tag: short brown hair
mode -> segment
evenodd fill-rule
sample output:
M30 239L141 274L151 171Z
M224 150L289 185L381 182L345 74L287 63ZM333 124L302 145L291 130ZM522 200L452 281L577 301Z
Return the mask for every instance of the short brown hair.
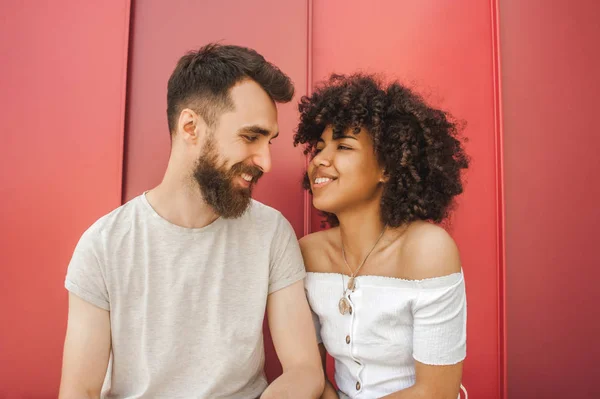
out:
M199 113L209 125L214 125L220 113L233 107L229 95L229 90L237 83L245 79L251 79L258 83L275 102L284 103L291 101L294 93L294 87L290 78L274 65L266 61L264 57L252 49L233 45L223 45L212 43L184 55L179 61L168 81L167 100L167 113L169 129L172 136L175 132L177 120L182 109L188 107Z

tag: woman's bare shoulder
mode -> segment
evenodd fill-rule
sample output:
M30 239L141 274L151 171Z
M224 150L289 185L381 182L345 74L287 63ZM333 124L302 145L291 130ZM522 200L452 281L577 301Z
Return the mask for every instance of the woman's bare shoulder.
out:
M331 254L334 244L333 237L337 228L333 228L331 229L325 230L309 234L299 240L300 246L304 260L306 270L309 272L330 272Z
M438 277L462 271L461 270L461 263L458 249L452 237L445 229L437 225L426 222L415 222L408 228L401 251L402 263L405 267L410 279L421 279Z

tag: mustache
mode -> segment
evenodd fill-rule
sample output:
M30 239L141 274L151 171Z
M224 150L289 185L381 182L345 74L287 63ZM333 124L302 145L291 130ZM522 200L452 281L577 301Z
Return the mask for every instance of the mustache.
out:
M231 167L229 172L231 176L239 175L243 173L247 174L253 177L254 182L261 178L264 172L259 168L254 166L250 166L242 163L237 163Z

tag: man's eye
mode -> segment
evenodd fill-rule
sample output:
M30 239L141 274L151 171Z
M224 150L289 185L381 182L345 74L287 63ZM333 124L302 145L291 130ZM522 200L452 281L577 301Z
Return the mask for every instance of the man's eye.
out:
M250 136L244 135L243 138L248 142L253 142L257 140L259 138L256 136Z

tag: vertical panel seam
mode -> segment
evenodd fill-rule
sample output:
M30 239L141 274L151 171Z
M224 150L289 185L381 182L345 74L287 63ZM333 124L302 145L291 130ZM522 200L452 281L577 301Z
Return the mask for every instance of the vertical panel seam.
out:
M122 91L120 109L120 123L121 127L120 146L120 159L121 161L118 170L118 177L120 181L118 192L119 198L119 204L123 204L125 197L126 152L126 142L127 128L126 124L128 83L129 65L129 53L131 37L131 32L132 14L131 10L132 6L131 0L126 0L125 3L126 8L125 17L124 42L123 51L122 77L121 84Z
M313 86L312 77L312 28L313 22L312 18L313 12L313 5L312 0L307 0L307 44L306 48L307 52L306 57L306 93L309 97L312 93L312 84ZM311 198L308 190L303 190L304 206L304 235L311 233ZM309 158L309 154L305 154L305 170L307 170L310 159Z
M507 354L506 303L506 279L505 216L504 175L503 120L501 74L500 35L499 18L499 0L490 0L491 12L493 64L494 116L495 150L496 205L497 239L496 249L497 253L498 293L498 319L499 331L498 348L499 360L498 364L499 384L499 394L501 399L507 398Z

